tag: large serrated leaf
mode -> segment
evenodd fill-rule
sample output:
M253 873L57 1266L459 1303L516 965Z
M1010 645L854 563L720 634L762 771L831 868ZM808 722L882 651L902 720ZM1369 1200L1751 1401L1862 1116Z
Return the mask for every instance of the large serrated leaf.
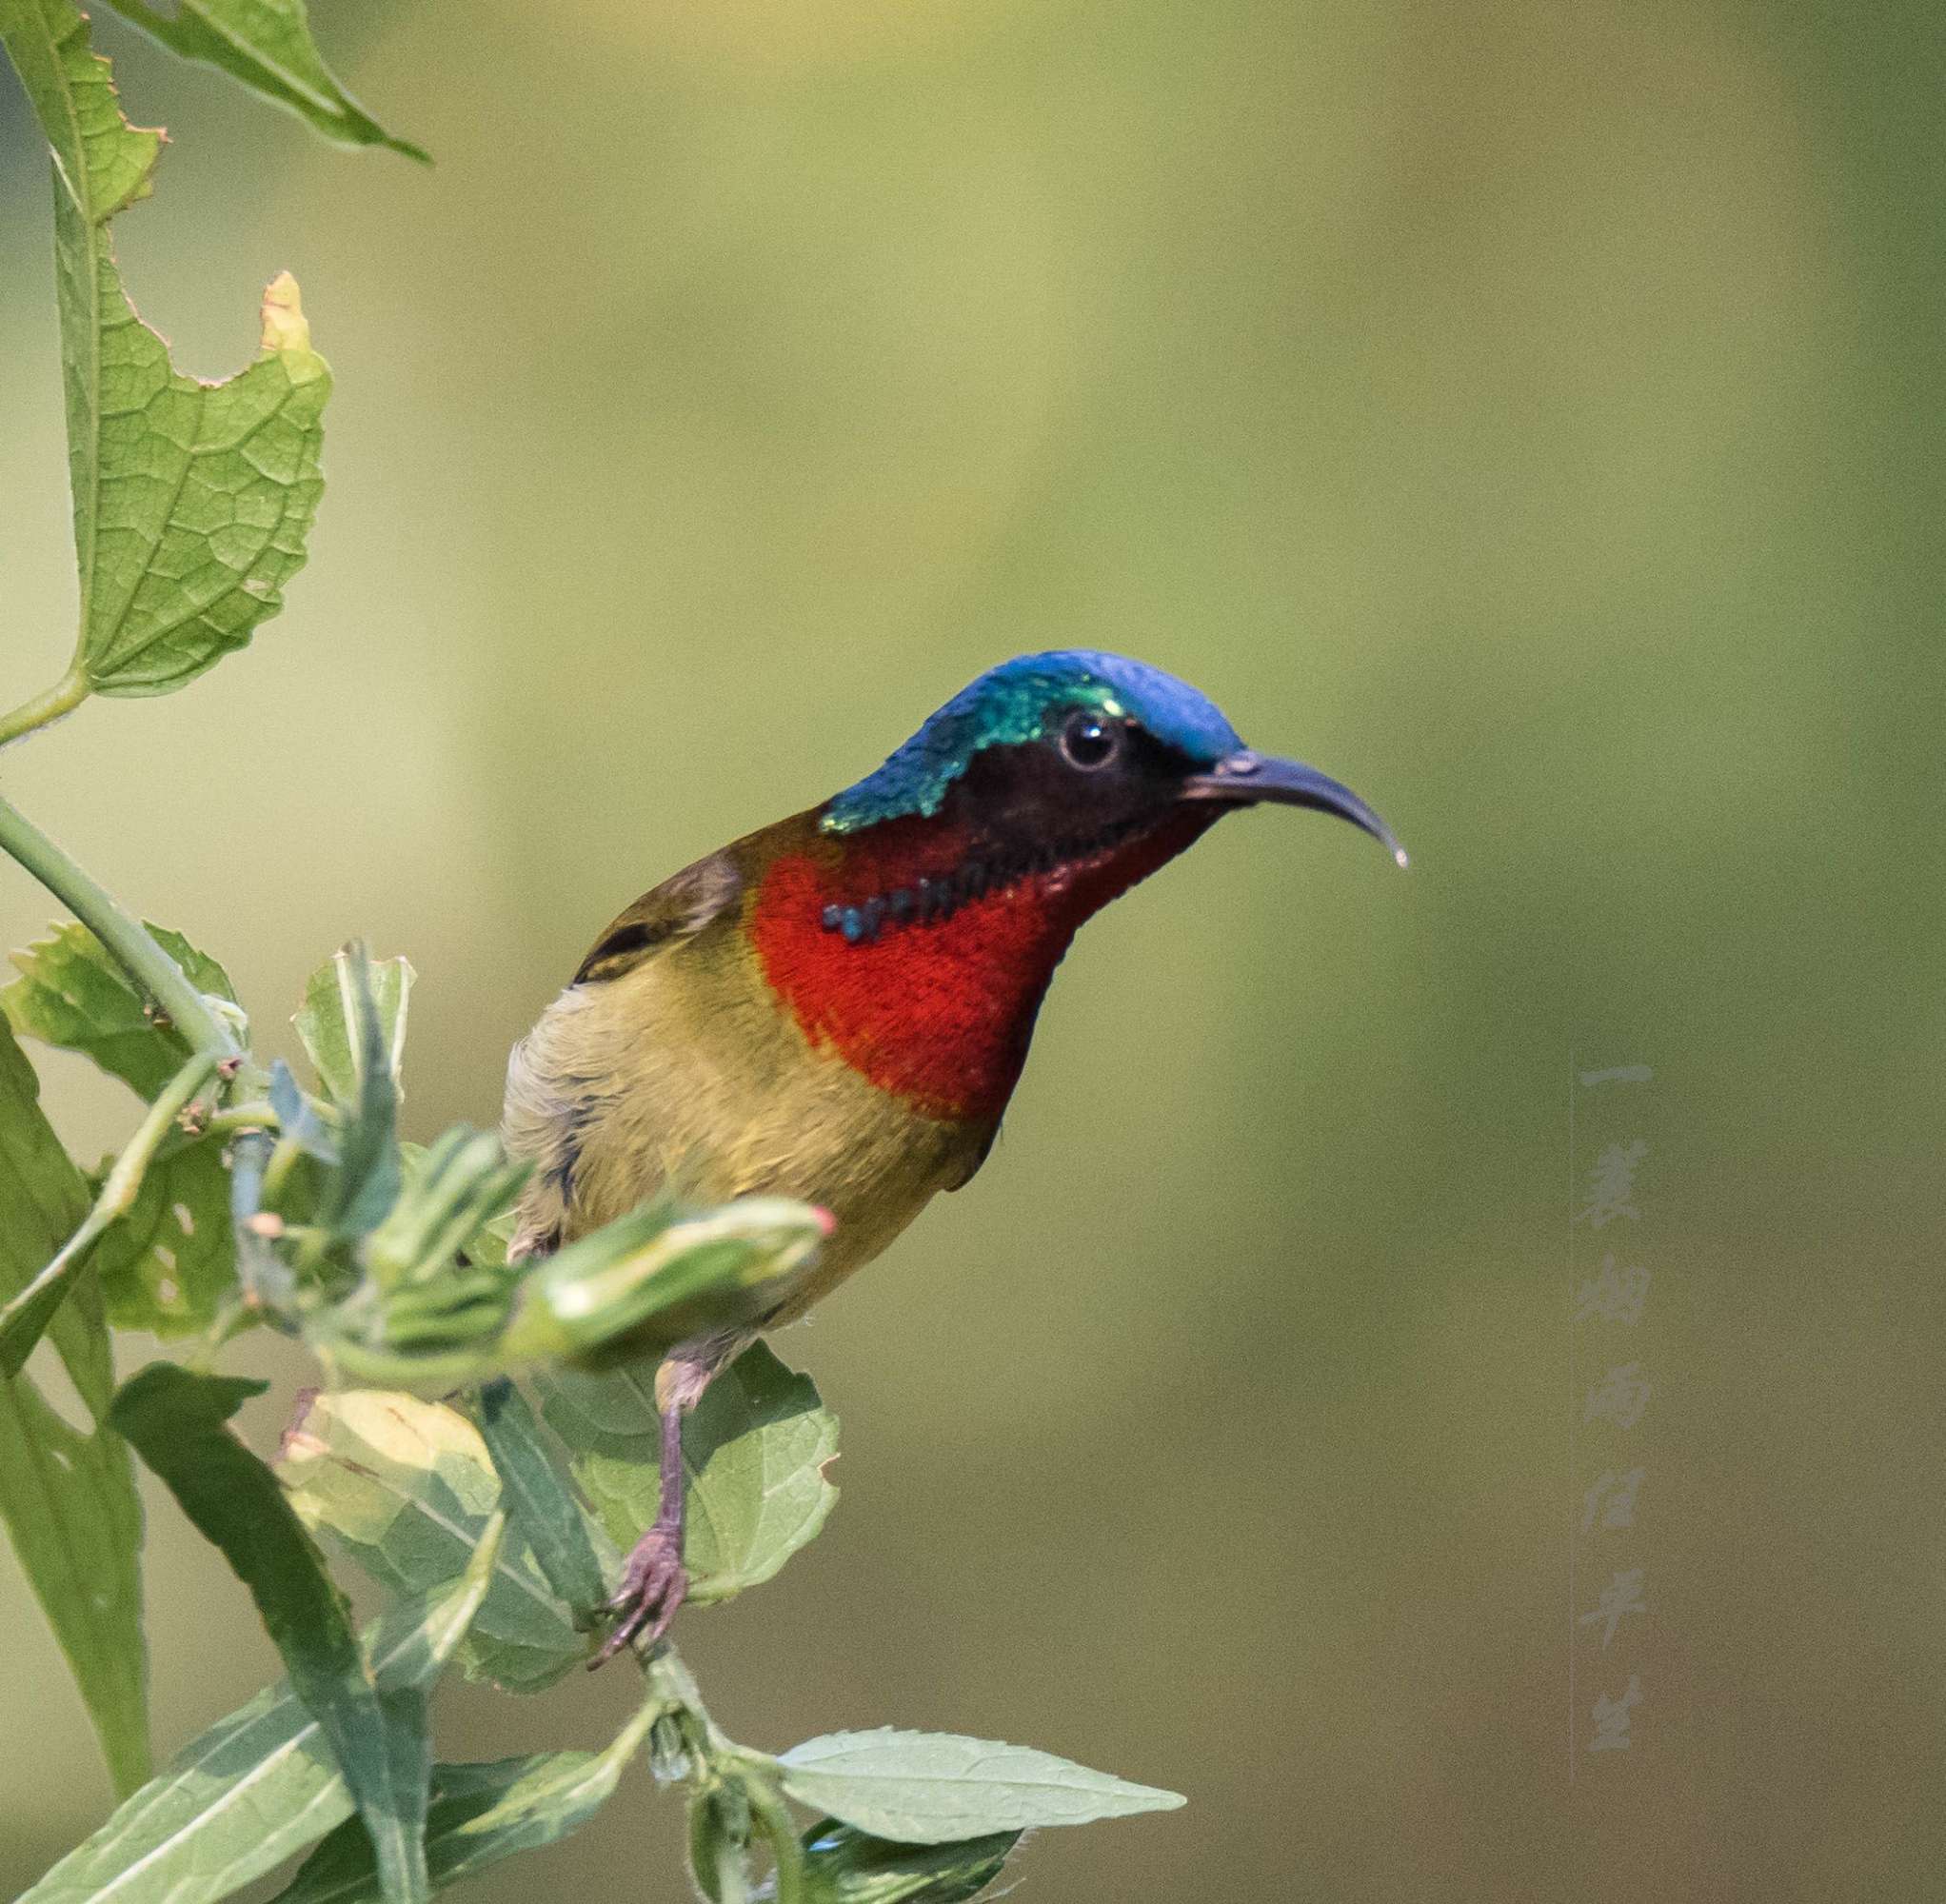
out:
M282 609L282 586L306 560L306 542L321 493L322 413L331 387L328 367L312 348L295 281L285 273L263 294L260 358L227 381L208 385L174 371L163 340L140 321L123 291L104 230L89 228L57 199L57 272L68 357L68 406L83 609L79 662L95 692L118 697L173 692L248 641L257 625Z
M787 1795L875 1836L924 1844L960 1840L992 1833L1084 1822L1181 1807L1182 1795L1122 1780L1033 1749L957 1735L882 1729L814 1737L776 1760Z
M118 1792L130 1790L147 1776L149 1762L139 1563L142 1517L128 1448L105 1424L89 1433L68 1422L25 1373L0 1382L0 1512L29 1583L45 1610L92 1719ZM0 1023L0 1301L12 1297L30 1282L80 1222L89 1207L86 1185L40 1110L36 1077L7 1026ZM113 1382L112 1363L98 1285L86 1274L50 1325L49 1338L83 1402L100 1424L108 1412Z
M205 1732L26 1894L22 1904L142 1904L160 1897L171 1904L214 1904L353 1816L354 1804L321 1728L288 1683L280 1681ZM384 1695L427 1692L463 1638L484 1597L498 1546L499 1524L492 1524L460 1579L392 1608L364 1644L375 1684Z
M378 1859L388 1904L418 1904L429 1894L423 1834L430 1762L425 1695L413 1689L381 1692L353 1634L347 1603L271 1473L228 1428L228 1418L267 1383L200 1375L167 1362L152 1364L122 1386L110 1410L110 1420L169 1489L190 1520L218 1549L246 1585L304 1703L318 1719L348 1783Z
M0 1007L16 1032L84 1055L151 1101L191 1057L191 1044L174 1025L155 1015L104 945L87 926L70 921L53 926L50 936L9 956L22 976L0 992ZM145 928L178 965L197 990L234 1008L236 992L222 966L189 943L180 933L149 923Z
M838 1496L824 1471L837 1451L838 1425L808 1377L789 1371L765 1346L758 1342L712 1382L684 1429L687 1522L685 1556L696 1602L724 1598L770 1577L821 1529ZM595 1375L563 1368L537 1377L546 1419L569 1448L571 1468L614 1542L625 1551L653 1523L659 1502L659 1434L652 1365L639 1364Z
M215 66L263 97L298 114L324 137L347 146L381 145L426 163L425 150L387 132L347 93L325 64L311 37L304 0L177 0L173 14L166 14L139 0L109 0L116 11L183 57Z
M316 1396L286 1437L277 1470L293 1506L311 1528L323 1532L381 1584L410 1593L450 1574L500 1500L500 1483L484 1442L475 1427L454 1409L394 1392L352 1391ZM538 1691L587 1656L588 1645L567 1607L552 1593L523 1540L508 1535L484 1605L460 1657L467 1675L520 1691Z
M172 691L248 642L254 628L282 606L281 586L300 565L322 486L318 461L329 372L311 346L295 282L286 273L267 288L261 306L261 357L238 375L212 385L175 372L163 339L141 323L124 292L108 240L109 218L148 188L160 134L130 129L121 118L105 63L90 51L86 22L66 0L0 0L0 35L22 73L53 151L55 259L80 602L78 639L66 687L132 697Z

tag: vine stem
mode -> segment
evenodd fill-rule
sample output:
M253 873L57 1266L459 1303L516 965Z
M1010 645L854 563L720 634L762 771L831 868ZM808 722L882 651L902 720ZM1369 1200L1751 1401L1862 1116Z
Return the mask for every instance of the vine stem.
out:
M173 1021L194 1049L220 1063L243 1056L235 1037L171 958L135 918L69 855L9 801L0 796L0 847L30 872L94 933L138 988Z
M154 1101L137 1130L115 1161L87 1217L48 1266L0 1309L0 1375L16 1376L85 1264L90 1248L106 1230L134 1205L144 1177L162 1141L216 1067L216 1054L204 1050L193 1055Z
M78 664L50 687L0 717L0 746L4 746L41 726L48 724L71 711L92 693L91 684L85 670Z

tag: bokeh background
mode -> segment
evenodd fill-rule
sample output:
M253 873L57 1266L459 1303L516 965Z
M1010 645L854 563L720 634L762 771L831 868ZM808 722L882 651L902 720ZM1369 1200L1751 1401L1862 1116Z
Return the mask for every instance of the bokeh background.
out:
M1020 1868L1023 1899L1919 1898L1946 1868L1940 974L1946 21L1935 6L1800 0L318 0L319 33L356 90L439 163L349 154L105 25L132 115L172 129L157 196L115 226L132 296L205 375L245 360L261 282L290 267L337 378L314 558L252 649L169 701L96 704L7 757L5 786L123 896L222 955L266 1021L350 933L419 964L408 1067L412 1134L495 1116L505 1051L622 902L720 841L849 783L984 664L1056 643L1126 648L1205 686L1256 743L1308 757L1368 794L1415 850L1408 877L1350 829L1289 814L1241 819L1087 931L1062 973L995 1161L781 1346L844 1418L843 1505L823 1538L764 1592L685 1621L685 1645L725 1723L757 1744L887 1721L1015 1738L1187 1793L1183 1813L1041 1837ZM73 615L43 161L13 93L0 100L0 685L9 705L61 671ZM0 1883L18 1888L106 1812L108 1794L77 1700L10 1559L0 1559ZM157 1739L169 1750L275 1672L242 1592L151 1499L149 1586ZM580 1840L481 1881L474 1896L678 1900L681 1816L642 1776ZM525 1702L443 1694L442 1747L466 1756L605 1739L630 1696L621 1669ZM1644 1138L1638 1220L1571 1230L1571 1068L1649 1063L1653 1082L1579 1092L1577 1175L1604 1141ZM88 1156L125 1134L130 1106L77 1063L49 1062L54 1114ZM1654 1276L1642 1322L1569 1325L1572 1288L1611 1246ZM1639 1424L1579 1423L1583 1390L1627 1357L1655 1383ZM1607 1647L1576 1620L1617 1565L1643 1566L1647 1607ZM1645 1466L1634 1530L1577 1537L1582 1487ZM1589 1754L1592 1702L1635 1674L1632 1750ZM49 902L0 867L6 943L37 932Z

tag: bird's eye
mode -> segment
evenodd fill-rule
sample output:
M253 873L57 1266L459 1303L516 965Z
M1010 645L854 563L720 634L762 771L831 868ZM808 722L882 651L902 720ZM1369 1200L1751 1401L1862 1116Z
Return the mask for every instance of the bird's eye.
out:
M1061 733L1060 742L1062 754L1071 764L1083 770L1095 770L1106 764L1119 752L1122 737L1121 728L1093 713L1079 711L1069 717Z

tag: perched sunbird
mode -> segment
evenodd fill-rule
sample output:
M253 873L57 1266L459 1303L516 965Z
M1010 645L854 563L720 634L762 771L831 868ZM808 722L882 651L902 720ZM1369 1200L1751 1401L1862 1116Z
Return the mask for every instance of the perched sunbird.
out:
M651 889L611 923L509 1061L505 1113L506 1147L535 1166L519 1210L514 1257L544 1256L665 1192L710 1204L751 1194L785 1195L828 1211L833 1233L806 1264L762 1292L760 1311L728 1307L664 1358L655 1381L663 1432L659 1517L629 1556L603 1659L642 1632L659 1638L684 1599L682 1422L714 1376L758 1333L789 1322L894 1240L936 1193L965 1185L988 1155L1025 1059L1037 1012L1057 965L1082 922L1181 852L1229 811L1264 803L1313 808L1349 820L1407 859L1380 817L1349 789L1303 764L1252 752L1208 699L1158 668L1108 653L1068 650L1024 656L992 668L940 708L875 771L830 800L740 839Z

